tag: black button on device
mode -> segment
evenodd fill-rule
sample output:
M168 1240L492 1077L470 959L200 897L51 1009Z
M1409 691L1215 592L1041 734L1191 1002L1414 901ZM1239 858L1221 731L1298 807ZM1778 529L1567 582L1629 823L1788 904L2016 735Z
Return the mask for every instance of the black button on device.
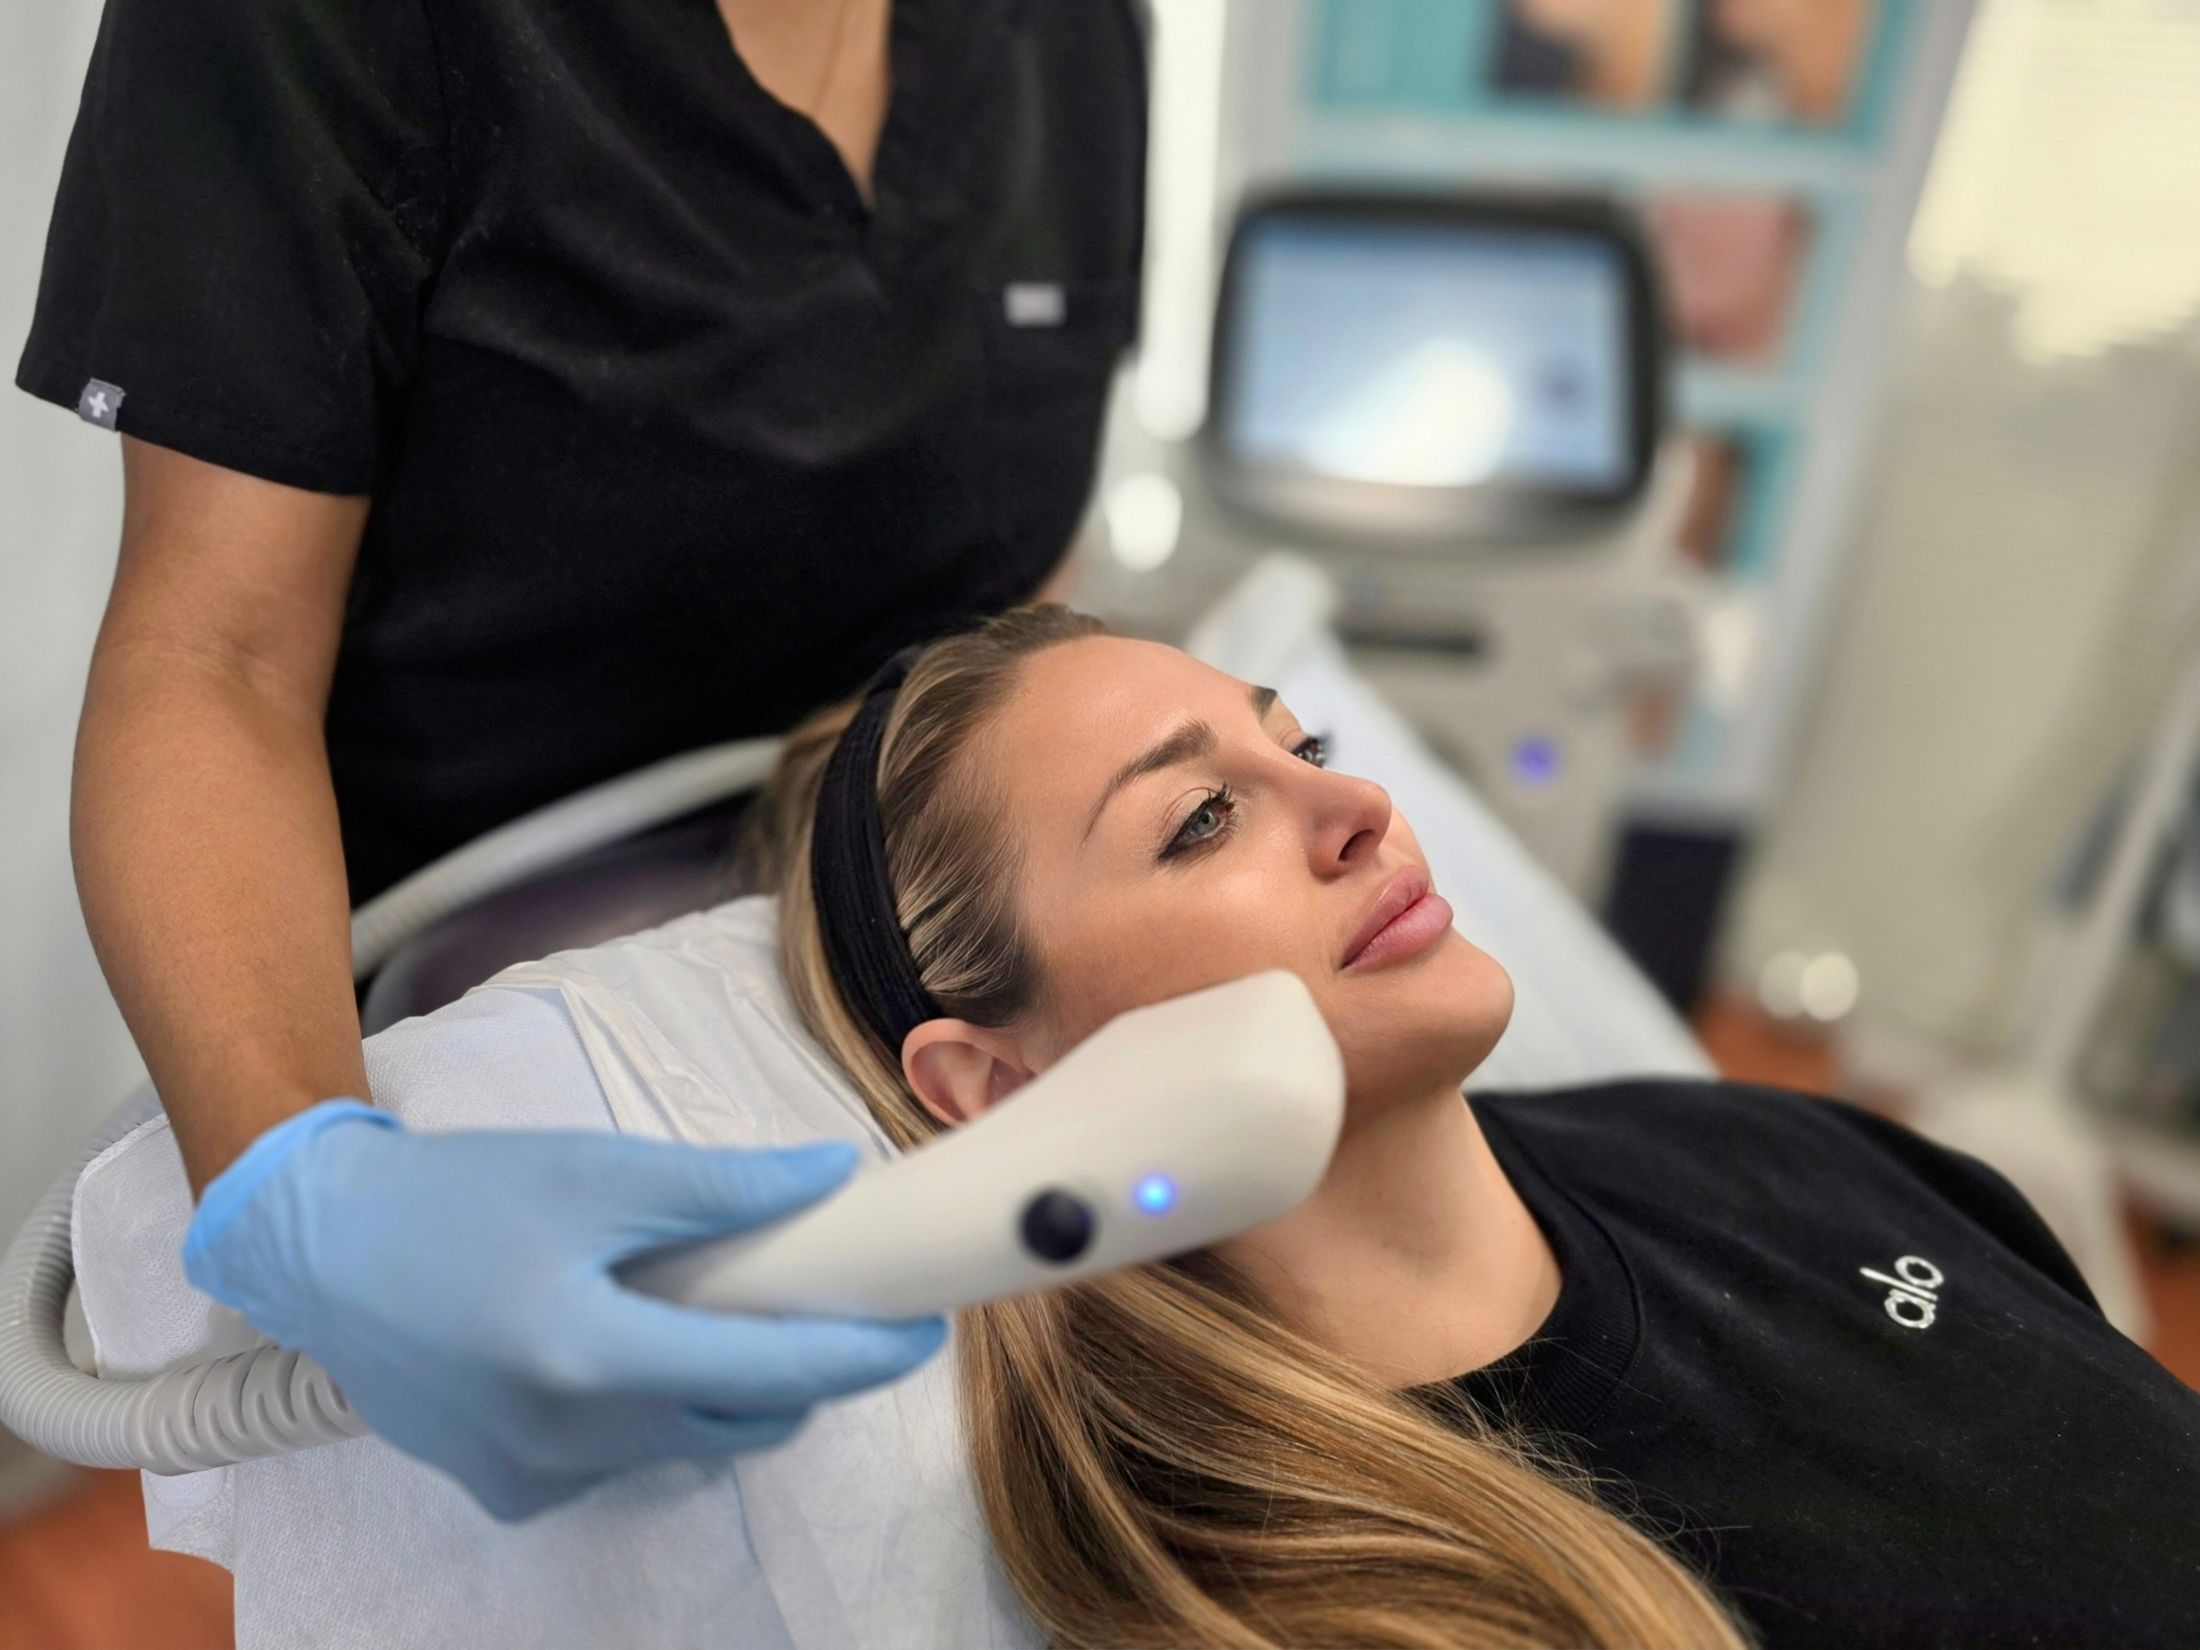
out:
M1088 1249L1095 1229L1095 1217L1090 1207L1081 1199L1061 1189L1048 1189L1035 1194L1025 1206L1019 1226L1024 1245L1038 1258L1059 1264L1074 1261Z

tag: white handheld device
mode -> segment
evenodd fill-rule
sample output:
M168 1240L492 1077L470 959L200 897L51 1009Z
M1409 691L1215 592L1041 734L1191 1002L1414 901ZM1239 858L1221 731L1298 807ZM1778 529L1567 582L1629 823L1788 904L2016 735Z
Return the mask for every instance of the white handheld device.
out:
M622 1282L686 1305L729 1311L911 1318L1043 1288L1198 1248L1287 1212L1320 1183L1342 1126L1345 1086L1342 1057L1304 982L1279 969L1121 1014L1030 1083L971 1122L891 1162L862 1173L822 1203L761 1231L653 1252L620 1268Z

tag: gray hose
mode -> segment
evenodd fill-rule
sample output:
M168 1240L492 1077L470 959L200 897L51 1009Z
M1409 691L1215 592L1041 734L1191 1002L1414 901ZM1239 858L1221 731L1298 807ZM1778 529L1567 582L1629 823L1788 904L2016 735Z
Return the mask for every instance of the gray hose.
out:
M70 1220L75 1185L85 1163L160 1112L158 1097L149 1085L140 1089L97 1131L80 1164L55 1178L0 1262L0 1422L45 1453L89 1467L144 1467L160 1473L182 1473L355 1435L365 1430L325 1371L301 1354L270 1345L138 1380L103 1380L81 1373L68 1358L63 1341L62 1316L73 1277Z
M46 1454L87 1466L187 1473L358 1436L366 1430L326 1371L302 1353L270 1345L132 1380L102 1379L76 1369L63 1346L63 1314L74 1277L70 1213L77 1181L92 1159L161 1111L150 1086L139 1089L100 1127L77 1164L53 1181L0 1259L0 1424ZM354 976L364 978L407 942L449 914L570 859L761 784L777 758L777 739L733 742L678 757L586 791L498 829L410 876L353 913Z

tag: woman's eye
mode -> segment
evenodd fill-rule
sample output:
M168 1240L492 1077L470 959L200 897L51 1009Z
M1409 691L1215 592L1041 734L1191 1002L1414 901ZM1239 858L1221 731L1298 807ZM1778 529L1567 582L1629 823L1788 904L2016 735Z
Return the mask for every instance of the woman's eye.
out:
M1186 817L1160 856L1165 861L1217 838L1233 825L1238 804L1231 789L1226 786L1219 791L1211 793ZM1326 767L1326 740L1320 735L1309 735L1292 748L1292 754L1316 767Z
M1236 802L1226 786L1222 791L1211 794L1187 816L1163 854L1167 858L1196 847L1220 834L1225 827Z

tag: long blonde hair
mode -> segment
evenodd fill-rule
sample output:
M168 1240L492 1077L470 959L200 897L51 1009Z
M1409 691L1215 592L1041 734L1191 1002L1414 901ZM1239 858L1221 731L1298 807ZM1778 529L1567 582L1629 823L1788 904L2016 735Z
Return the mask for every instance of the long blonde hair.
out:
M976 1484L994 1545L1025 1606L1056 1644L1079 1647L1522 1646L1743 1647L1748 1641L1706 1586L1654 1540L1596 1502L1588 1475L1485 1416L1463 1397L1394 1393L1278 1320L1219 1258L1206 1252L960 1313L959 1376ZM964 758L1031 654L1105 629L1060 606L1019 609L927 648L910 671L886 727L878 772L881 816L898 910L923 982L947 1015L1000 1026L1041 1002L1045 986L1018 918L1016 837ZM943 1128L905 1087L898 1059L842 1000L827 966L810 887L809 833L825 763L853 712L852 702L817 714L790 738L750 851L779 893L781 963L804 1024L846 1072L887 1134L906 1150Z

